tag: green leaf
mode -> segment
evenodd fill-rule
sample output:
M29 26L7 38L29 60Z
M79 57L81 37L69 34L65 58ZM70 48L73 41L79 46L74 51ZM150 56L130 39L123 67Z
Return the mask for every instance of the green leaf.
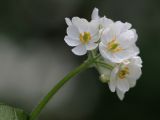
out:
M28 120L28 115L22 110L18 108L15 108L5 104L1 103L0 104L0 120Z

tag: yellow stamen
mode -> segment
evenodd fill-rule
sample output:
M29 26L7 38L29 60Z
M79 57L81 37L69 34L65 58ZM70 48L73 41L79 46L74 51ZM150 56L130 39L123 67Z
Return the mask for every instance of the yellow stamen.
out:
M110 51L114 53L118 52L122 50L122 46L121 48L120 45L116 39L116 37L115 37L108 43L107 44L107 49Z
M86 44L91 40L91 36L89 32L84 32L83 34L81 33L79 37L81 42L84 44Z
M120 79L122 79L126 78L126 75L129 74L129 68L128 67L124 67L123 69L119 71L118 75Z

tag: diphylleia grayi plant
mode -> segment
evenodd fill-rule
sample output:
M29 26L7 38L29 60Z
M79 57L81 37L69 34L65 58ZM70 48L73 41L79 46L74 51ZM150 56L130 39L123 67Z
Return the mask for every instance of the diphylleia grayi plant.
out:
M120 21L114 21L106 17L107 16L101 17L99 15L99 10L95 7L91 16L90 22L83 18L75 17L71 19L65 17L65 20L68 26L67 29L67 34L64 39L67 45L73 47L72 52L76 55L81 56L87 54L88 58L79 66L75 69L69 73L52 88L48 93L39 103L33 110L29 116L23 110L15 108L9 106L4 104L0 104L0 120L36 120L38 116L43 109L56 92L68 81L73 77L83 71L89 68L96 68L100 75L101 82L108 84L109 88L111 92L116 92L120 100L123 100L126 92L128 92L131 88L135 86L137 81L141 75L142 61L140 57L138 56L139 52L139 48L135 45L138 37L135 29L133 29L131 24L127 22L124 23Z

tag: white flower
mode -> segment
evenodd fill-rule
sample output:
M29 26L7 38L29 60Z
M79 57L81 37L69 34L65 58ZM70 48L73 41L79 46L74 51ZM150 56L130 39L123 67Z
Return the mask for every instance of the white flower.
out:
M123 100L125 92L129 91L128 90L136 85L136 81L138 80L141 75L141 73L142 61L140 57L137 56L132 58L128 60L127 60L122 63L117 65L112 71L110 75L109 87L112 92L115 92L116 90L118 97L122 100Z
M130 58L137 55L139 53L139 49L136 47L135 43L137 40L137 34L135 30L133 29L129 29L131 28L131 24L127 23L123 23L119 21L116 22L112 24L104 30L101 37L101 41L99 47L100 52L103 57L110 60L112 62L118 63L122 62L122 61Z
M93 21L89 22L85 19L77 17L73 17L71 21L69 18L67 18L65 19L68 26L67 31L67 35L64 39L66 43L70 46L75 47L72 50L73 53L77 55L83 55L87 53L87 50L91 50L95 49L98 45L98 43L96 43L99 39L99 30L97 21Z

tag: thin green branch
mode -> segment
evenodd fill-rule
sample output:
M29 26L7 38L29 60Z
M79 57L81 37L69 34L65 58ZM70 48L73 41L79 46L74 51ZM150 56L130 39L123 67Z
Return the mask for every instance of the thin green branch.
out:
M35 120L46 105L58 90L68 81L73 77L79 73L90 67L90 65L92 65L98 57L97 55L95 58L89 59L87 60L82 64L74 70L72 71L68 74L53 87L49 92L42 100L35 108L30 115L30 119L28 120Z
M96 61L97 64L101 65L101 66L111 70L113 69L113 66L110 65L102 61Z

